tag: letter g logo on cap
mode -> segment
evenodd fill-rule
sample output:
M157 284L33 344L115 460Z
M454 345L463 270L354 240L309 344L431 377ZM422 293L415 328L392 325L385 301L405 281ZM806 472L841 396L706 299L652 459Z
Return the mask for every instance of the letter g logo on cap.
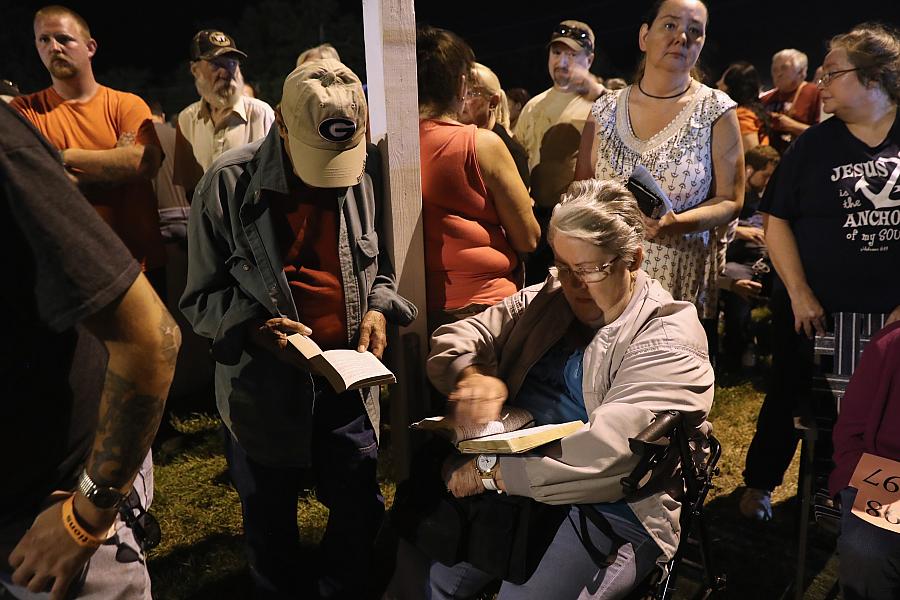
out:
M357 128L356 123L348 118L338 117L326 119L320 122L318 129L319 135L324 139L328 141L338 143L345 142L351 139L355 133Z

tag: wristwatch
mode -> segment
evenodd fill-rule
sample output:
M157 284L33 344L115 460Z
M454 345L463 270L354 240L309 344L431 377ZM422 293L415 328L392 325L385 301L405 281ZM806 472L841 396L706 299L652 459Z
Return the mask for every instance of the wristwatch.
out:
M78 490L99 509L109 509L118 508L127 497L127 494L122 493L119 489L112 487L98 486L90 477L85 468L82 472L78 484Z
M478 475L481 479L486 490L499 491L498 487L494 478L494 474L498 459L495 454L481 454L476 457L475 463L475 467Z

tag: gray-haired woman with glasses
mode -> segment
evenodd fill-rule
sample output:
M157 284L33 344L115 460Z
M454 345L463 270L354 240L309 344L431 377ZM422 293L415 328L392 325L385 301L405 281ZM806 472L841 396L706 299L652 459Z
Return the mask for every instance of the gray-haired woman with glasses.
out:
M569 512L530 579L522 585L504 582L498 598L620 598L652 569L656 561L672 557L678 543L680 503L663 491L638 502L625 502L620 481L638 463L627 442L653 421L655 411L672 410L684 412L688 425L701 430L713 400L713 373L708 360L705 335L693 304L677 301L639 267L643 257L643 222L634 197L619 182L588 180L573 183L554 211L549 227L549 241L556 259L546 283L529 287L478 315L437 329L427 367L429 378L439 390L449 396L458 420L480 422L497 418L504 404L528 408L537 425L582 420L584 428L534 454L500 456L451 456L443 466L448 489L457 497L476 495L493 488L549 504L569 506ZM399 555L401 572L427 574L425 582L405 577L406 592L396 597L470 598L491 579L465 561L451 567L426 559L404 541ZM616 551L611 538L583 516L585 504L603 515L617 538L626 540ZM604 552L619 553L610 566L597 564L587 542ZM476 465L493 465L488 481Z
M744 474L747 490L740 504L743 515L761 520L771 518L770 497L792 459L797 444L792 423L797 400L809 394L813 369L813 337L826 331L828 315L835 312L891 313L891 319L900 319L900 121L896 116L900 95L900 34L878 24L864 24L831 39L818 84L825 110L835 116L807 130L785 153L770 181L759 209L765 214L765 236L771 258L780 279L774 287L770 304L773 315L773 365L769 387L748 452Z

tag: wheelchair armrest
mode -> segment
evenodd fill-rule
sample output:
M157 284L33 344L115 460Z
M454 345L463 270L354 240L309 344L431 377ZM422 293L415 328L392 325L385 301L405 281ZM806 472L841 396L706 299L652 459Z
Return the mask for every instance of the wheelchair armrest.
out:
M633 438L629 438L629 446L633 453L642 456L659 448L657 447L667 445L668 438L676 427L681 423L682 417L681 413L674 411L665 411L657 414L653 422L637 435ZM660 442L664 437L667 442Z

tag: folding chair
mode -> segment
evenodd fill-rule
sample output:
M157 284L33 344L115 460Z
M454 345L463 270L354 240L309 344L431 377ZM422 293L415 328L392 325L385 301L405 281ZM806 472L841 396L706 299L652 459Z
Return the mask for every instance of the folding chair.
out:
M657 467L668 473L666 466L674 460L679 464L683 483L682 507L680 520L681 538L675 554L662 569L658 569L629 595L628 599L668 600L674 590L676 578L682 566L691 567L703 574L703 586L695 593L694 598L707 598L725 591L726 575L716 572L712 565L709 539L703 516L703 506L714 477L719 474L717 463L721 455L721 445L713 435L708 436L708 455L701 461L696 461L689 438L682 425L682 413L667 411L658 414L653 423L629 442L632 451L641 457L640 462L630 474L621 480L626 499L638 496ZM697 560L686 557L687 551L696 552Z
M809 530L812 514L817 522L836 532L841 510L833 505L827 487L827 478L833 468L830 453L826 456L816 452L818 440L829 441L848 382L869 339L884 326L887 315L843 312L832 314L833 327L824 335L817 335L814 341L815 372L809 397L801 405L800 416L795 417L794 424L801 438L800 474L798 484L798 495L801 499L796 580L794 584L795 599L803 599L806 571Z

